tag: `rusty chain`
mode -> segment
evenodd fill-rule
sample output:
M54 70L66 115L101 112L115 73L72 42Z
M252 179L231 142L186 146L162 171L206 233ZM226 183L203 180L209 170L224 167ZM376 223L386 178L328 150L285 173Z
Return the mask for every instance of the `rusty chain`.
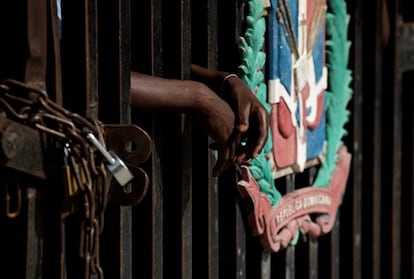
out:
M99 237L104 225L104 212L107 204L109 183L107 170L102 158L93 145L89 144L81 130L86 127L96 135L100 142L104 145L103 125L96 119L87 119L62 107L50 100L46 92L30 86L25 83L10 79L0 82L0 109L8 118L37 129L44 135L49 136L56 140L62 150L66 147L67 163L79 189L78 193L82 198L81 210L83 218L80 225L80 234L79 255L85 262L84 277L89 279L91 274L96 274L98 278L103 278L103 272L100 266L99 251ZM15 218L17 212L7 214ZM21 200L15 203L20 204Z

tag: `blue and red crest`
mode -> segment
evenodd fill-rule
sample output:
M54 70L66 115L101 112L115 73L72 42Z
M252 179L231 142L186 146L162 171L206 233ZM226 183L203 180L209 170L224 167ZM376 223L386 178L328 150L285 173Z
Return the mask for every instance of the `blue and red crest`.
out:
M288 1L287 6L283 5L284 1L278 1L274 0L269 13L269 50L268 54L269 72L268 84L269 102L272 106L271 115L272 123L273 153L275 163L277 169L293 167L295 171L303 171L308 160L318 158L322 153L325 139L325 124L324 93L327 86L327 70L325 66L325 26L324 22L325 16L325 5L316 5L315 0L304 0Z
M346 133L344 126L348 119L349 112L345 109L352 92L349 87L351 79L351 73L347 68L349 45L347 38L348 17L344 0L272 0L266 13L262 0L250 0L246 34L240 41L240 49L244 56L240 67L244 75L242 77L255 95L268 109L271 117L271 124L268 141L261 154L249 164L241 167L241 178L238 184L241 196L252 205L248 218L253 232L260 237L265 248L271 251L277 251L293 243L300 233L307 233L314 237L327 233L332 229L338 207L341 203L349 172L351 157L341 139ZM303 172L308 166L318 166L318 173L313 184L283 195L277 190L277 179L288 174ZM263 49L265 41L268 47ZM264 68L268 70L264 76Z

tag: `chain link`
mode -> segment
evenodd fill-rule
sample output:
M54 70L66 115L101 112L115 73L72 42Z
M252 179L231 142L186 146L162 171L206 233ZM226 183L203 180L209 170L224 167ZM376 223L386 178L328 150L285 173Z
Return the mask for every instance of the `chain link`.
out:
M87 119L62 107L50 100L46 92L18 81L9 79L0 82L0 108L8 118L37 129L43 133L57 140L63 146L70 146L68 156L68 164L80 190L79 195L81 194L83 218L80 225L80 234L79 255L85 261L84 277L89 279L91 274L96 274L99 278L103 278L103 272L100 266L99 251L99 237L104 225L104 212L107 204L109 183L107 170L102 158L94 146L89 144L82 134L82 129L86 127L93 132L104 146L103 126L97 119Z

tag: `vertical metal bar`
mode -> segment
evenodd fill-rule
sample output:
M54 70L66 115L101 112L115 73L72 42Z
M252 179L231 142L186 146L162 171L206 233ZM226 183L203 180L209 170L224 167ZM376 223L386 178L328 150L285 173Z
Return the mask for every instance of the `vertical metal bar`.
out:
M60 11L58 13L58 3L61 4L60 0L49 0L49 12L53 46L53 56L54 68L53 72L54 76L54 84L55 102L59 105L63 106L62 77L61 57L60 46L60 29L58 16L61 16ZM66 270L66 233L66 227L64 218L60 217L59 222L59 278L65 279L67 275Z
M267 251L263 251L262 253L261 260L261 279L270 279L271 277L271 253Z
M154 149L152 156L152 168L153 172L152 177L152 241L152 251L151 255L152 261L152 278L156 279L160 279L164 278L163 275L164 265L163 256L164 258L163 247L164 233L163 228L164 214L163 216L164 205L164 201L162 177L160 172L161 166L157 149ZM155 135L157 131L154 125L153 128L153 135Z
M66 268L66 240L66 229L65 220L62 218L60 221L60 254L59 258L60 264L59 270L60 274L59 278L62 279L66 279L67 275Z
M183 177L182 206L182 230L181 235L182 251L181 255L182 259L182 278L187 279L192 278L192 269L193 263L192 259L193 253L193 236L192 232L193 224L192 220L193 218L193 201L192 197L191 164L191 149L187 149L189 145L191 145L190 137L191 133L191 129L187 124L185 129L187 134L183 134L183 147L187 144L187 148L183 148Z
M131 58L130 49L131 23L130 0L118 0L118 37L119 55L118 59L119 67L119 78L120 118L120 123L131 123L131 109L129 104L130 96L130 72L131 68L130 63ZM132 279L132 273L132 211L131 207L121 207L119 213L120 230L119 234L120 248L120 272L119 276L123 279Z
M31 187L27 187L27 233L26 266L26 272L25 279L36 279L42 277L43 267L42 263L43 255L43 249L42 245L43 241L43 233L44 223L42 222L42 218L38 208L37 194L37 190Z
M363 112L362 108L363 102L363 63L363 22L363 1L355 1L354 22L354 38L353 42L355 54L354 55L353 67L354 71L354 86L353 109L353 117L356 121L353 121L353 145L352 149L353 157L353 162L352 175L353 173L352 190L353 195L352 198L352 235L353 240L352 255L352 278L356 279L361 278L361 241L362 229L361 212L362 198L363 156L363 139Z
M286 271L285 269L287 279L294 279L295 277L295 267L296 269L295 262L295 246L288 246L286 250ZM286 191L287 193L292 192L295 190L295 176L296 175L292 174L286 177Z
M244 227L243 216L242 216L240 208L236 202L235 204L236 208L235 213L235 224L236 232L235 230L236 236L236 255L235 253L236 259L236 274L235 278L239 279L243 279L246 278L246 232Z
M340 277L340 216L338 211L338 214L331 232L331 259L330 263L331 267L331 279L339 279Z
M164 264L163 260L164 256L163 250L164 232L163 221L164 223L164 202L163 185L160 159L157 148L155 148L152 153L151 162L152 160L152 188L151 186L152 201L152 278L157 279L163 278ZM151 45L151 73L157 75L162 75L162 38L163 34L162 25L162 0L151 0L151 31L152 37L150 41ZM161 133L161 123L155 118L152 123L152 137L154 141L154 146L157 146L158 137Z
M309 241L309 279L318 279L318 255L319 247L317 239L311 238Z
M382 0L376 0L375 11L375 23L376 27L375 46L375 74L374 97L373 134L372 141L373 151L372 166L373 170L372 175L372 204L373 208L372 209L373 214L372 219L372 274L373 278L380 278L381 260L381 201L382 179L381 175L382 171L382 145L381 134L383 126L382 123L382 89L383 85L382 72L383 67L382 62L382 15Z
M223 199L227 200L223 202L229 205L221 207L227 211L228 215L221 210L220 221L220 236L222 239L220 242L220 275L225 277L228 276L238 278L246 278L246 252L246 230L241 209L236 197L237 193L233 191L222 189L232 185L236 185L237 179L234 173L229 173L228 177L222 176L220 180L220 204ZM224 23L220 25L220 30L216 36L218 50L217 51L220 58L217 65L226 70L235 68L235 65L239 65L240 59L237 48L237 43L240 35L238 28L241 24L238 14L239 7L241 3L240 1L217 1L218 9L218 24ZM223 259L228 257L232 257L228 261ZM236 38L238 39L229 41L229 38ZM226 250L231 250L228 254ZM226 198L227 195L232 198Z
M181 252L182 260L182 278L188 279L192 278L192 257L193 253L192 240L192 228L193 224L192 222L193 214L192 210L193 206L192 191L192 152L191 148L192 144L191 137L191 120L184 115L182 116L182 151L183 149L182 157L182 190L181 203L182 215L181 223L182 225L181 230L182 254Z
M181 79L188 79L190 76L191 51L191 0L181 0L181 32L180 36L181 40Z
M309 279L318 279L318 253L319 249L318 244L318 240L314 238L310 238L309 241L309 260L308 258L309 264ZM309 185L313 185L315 176L316 176L316 167L311 167L309 170Z
M286 278L289 279L294 279L295 277L295 267L296 269L295 262L295 246L289 246L286 250Z
M97 0L88 0L84 2L85 34L85 71L86 101L86 116L94 119L98 119L98 108L99 110L98 101L98 26L97 15L98 11L97 4ZM97 278L97 275L91 275L92 278Z
M46 75L47 53L47 4L46 0L40 1L27 0L27 29L28 57L25 69L25 82L41 90L46 89ZM37 189L25 182L27 189L28 210L27 215L26 268L26 278L36 278L40 277L43 271L43 237L44 223L39 211L41 203L37 196Z
M49 0L50 13L51 17L50 24L52 27L52 34L54 61L54 82L55 100L58 105L63 105L62 84L62 76L60 46L60 39L59 35L60 31L59 28L58 19L57 0Z
M86 0L85 3L85 64L86 75L85 77L86 91L86 117L98 118L98 48L97 7L97 0Z
M391 250L392 258L392 278L401 278L401 201L402 149L401 151L402 141L402 73L400 68L399 45L396 40L394 60L395 65L394 78L393 110L392 151L392 246ZM400 38L400 27L402 23L402 19L399 13L398 2L400 1L394 1L394 10L395 12L394 17L396 21L394 30L395 38Z
M163 62L162 58L163 50L162 45L163 39L162 41L163 36L162 21L162 0L151 0L151 35L152 33L151 44L151 73L154 75L162 75Z
M130 46L131 36L131 5L130 0L118 0L118 14L119 28L118 32L119 38L119 81L120 103L120 123L131 123L130 91L131 52Z
M209 151L209 155L210 161L208 173L210 178L208 200L208 250L208 278L210 279L219 278L219 233L218 220L219 216L218 211L218 182L217 178L212 177L212 170L216 161L213 161L211 151Z
M412 152L411 153L411 190L411 237L412 235L411 242L411 260L409 261L411 264L411 276L414 277L414 237L413 239L414 233L414 140L413 141L411 147ZM414 139L414 112L411 115L412 126L411 127L411 139ZM411 103L414 108L414 98Z
M193 148L193 158L197 158L197 162L202 164L193 164L193 182L198 188L193 190L194 200L194 210L193 214L197 215L197 224L194 231L193 269L206 275L207 278L219 278L219 272L219 195L218 178L212 176L212 170L216 162L217 156L215 151L208 147L213 143L211 138L202 133L200 127L194 127ZM205 0L197 2L197 6L192 5L192 26L191 28L192 62L206 67L212 69L217 69L218 31L218 5L217 0ZM200 214L206 214L206 221Z
M216 161L216 152L208 148L208 168L207 173L209 179L208 192L208 231L209 229L208 238L208 265L209 279L219 278L219 233L218 220L219 216L218 212L219 208L218 185L218 179L212 176L212 171ZM216 69L218 64L217 58L218 46L218 0L207 0L207 66L212 69ZM211 138L208 138L208 146L213 142Z
M244 216L241 213L240 204L236 204L236 215L235 222L237 238L236 245L237 252L236 255L236 278L239 279L247 278L246 269L247 264L246 259L247 250L246 243L246 230L243 219ZM234 37L236 43L238 43L240 36L241 36L239 27L242 25L241 18L238 13L240 9L241 1L235 1L232 3L230 12L234 15L234 26L231 26ZM228 44L230 36L229 37L226 33L225 37L224 44ZM232 65L239 65L239 58L236 54L237 60L230 63L238 63ZM234 180L235 186L237 181L237 180L236 176ZM229 17L226 22L232 22ZM220 29L225 32L224 26Z
M182 242L182 279L192 278L192 257L193 253L192 240L192 220L193 216L192 207L192 171L192 140L191 117L184 114L181 118L182 144L182 172L181 176L182 182L182 195L181 199L182 213L182 230L181 234ZM191 49L191 17L190 0L181 0L181 24L180 28L181 48L181 78L186 79L190 78Z
M207 48L208 54L207 58L207 62L208 68L216 69L218 65L217 57L218 49L218 5L217 0L207 0L207 36L208 34Z

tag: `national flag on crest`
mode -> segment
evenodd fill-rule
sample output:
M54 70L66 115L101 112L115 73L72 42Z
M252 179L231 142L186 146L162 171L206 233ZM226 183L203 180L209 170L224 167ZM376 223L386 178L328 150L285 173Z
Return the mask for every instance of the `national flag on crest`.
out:
M325 114L324 93L327 86L327 69L325 65L325 24L326 0L273 0L269 13L268 46L269 67L268 78L269 102L271 106L271 128L273 144L273 154L276 170L291 167L297 172L303 171L308 161L322 156L325 142Z

